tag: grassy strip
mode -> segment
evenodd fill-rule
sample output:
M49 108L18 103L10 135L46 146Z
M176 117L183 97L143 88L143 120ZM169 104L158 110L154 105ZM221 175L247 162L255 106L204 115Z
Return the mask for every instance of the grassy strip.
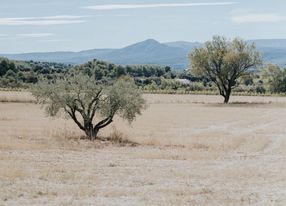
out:
M219 93L215 91L194 91L174 90L147 90L142 91L146 94L168 94L189 95L219 95ZM36 100L31 97L22 97L19 95L9 96L3 95L2 96L0 92L0 103L36 103ZM262 93L244 92L239 92L233 91L231 96L251 96L272 97L285 97L286 95L286 94L278 94L268 93L260 94ZM27 92L30 90L24 89L13 89L13 90L5 88L0 88L0 91L7 92Z
M0 103L36 103L36 101L31 99L13 99L1 98L0 96Z
M144 90L143 92L146 94L171 94L190 95L219 95L219 93L215 91L193 91L175 90L154 90L150 91ZM238 92L234 91L230 94L233 96L252 96L271 97L286 97L286 94L282 93L263 93L245 92Z

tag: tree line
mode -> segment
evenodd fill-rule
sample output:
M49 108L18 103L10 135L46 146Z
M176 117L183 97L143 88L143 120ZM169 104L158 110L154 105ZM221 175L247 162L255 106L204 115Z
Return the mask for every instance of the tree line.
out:
M122 76L129 76L133 78L137 86L141 88L144 92L159 93L181 93L185 94L192 93L208 93L215 94L218 90L216 85L208 75L198 73L195 68L182 71L177 71L167 66L166 67L150 65L134 65L122 66L98 60L93 60L85 64L75 66L57 63L46 62L22 61L16 61L0 58L0 87L5 88L28 88L32 85L37 83L41 79L47 79L51 81L61 78L73 70L83 70L85 74L94 74L97 81L106 82L112 82L113 80ZM286 91L286 74L283 68L270 64L265 66L260 70L253 68L239 78L235 86L232 90L238 93L249 94L249 95L270 93L284 94Z
M5 88L27 88L31 85L36 83L43 77L49 79L55 79L59 76L64 74L72 65L68 65L59 63L45 62L23 61L13 61L6 58L0 58L0 87Z

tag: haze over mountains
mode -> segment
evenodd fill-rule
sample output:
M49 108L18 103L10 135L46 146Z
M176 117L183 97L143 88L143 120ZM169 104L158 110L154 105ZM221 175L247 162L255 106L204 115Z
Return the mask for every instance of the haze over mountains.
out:
M202 46L202 43L194 42L186 42L182 41L165 43L161 43L153 39L149 39L120 49L96 49L77 52L56 52L34 53L12 54L4 54L0 55L14 60L27 60L64 63L75 64L81 64L93 59L98 59L118 64L126 65L129 64L149 64L165 66L170 66L176 69L186 69L188 66L188 53L194 48ZM286 66L286 39L267 39L263 40L249 40L249 42L255 42L258 49L262 52L265 63L270 62L277 64L281 66Z

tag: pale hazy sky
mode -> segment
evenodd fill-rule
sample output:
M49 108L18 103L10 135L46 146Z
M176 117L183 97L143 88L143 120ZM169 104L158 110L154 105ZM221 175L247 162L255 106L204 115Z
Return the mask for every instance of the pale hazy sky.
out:
M51 51L76 51L97 48L117 48L150 38L163 42L184 40L185 41L204 41L209 39L214 35L223 35L229 38L237 36L248 39L286 38L286 0L235 0L231 1L221 0L206 0L202 1L188 0L0 0L0 53L9 53Z

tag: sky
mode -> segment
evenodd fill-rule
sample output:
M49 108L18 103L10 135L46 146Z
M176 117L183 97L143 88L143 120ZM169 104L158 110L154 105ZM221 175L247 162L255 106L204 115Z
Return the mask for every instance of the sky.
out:
M212 38L213 35L222 35L230 39L236 37L247 39L286 39L286 0L233 0L229 1L223 0L107 0L0 0L0 53L14 53L60 51L78 51L97 48L119 48L150 38L163 42L180 41L203 42Z

